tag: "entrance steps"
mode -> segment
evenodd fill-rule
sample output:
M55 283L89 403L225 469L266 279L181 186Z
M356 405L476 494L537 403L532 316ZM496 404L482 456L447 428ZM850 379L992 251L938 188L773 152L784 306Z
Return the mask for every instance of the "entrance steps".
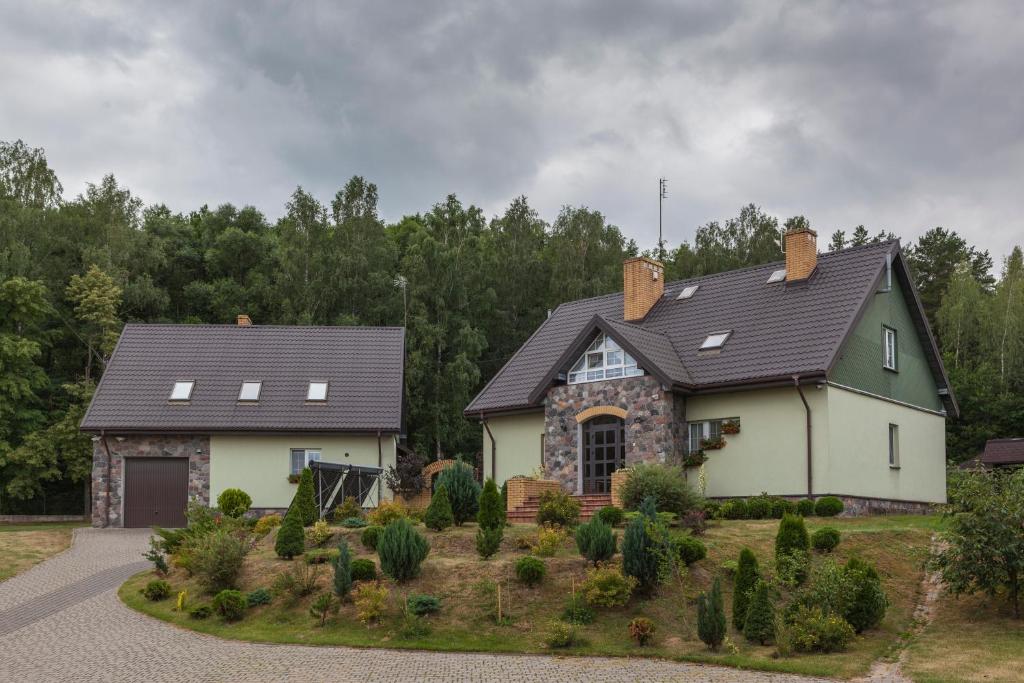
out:
M507 522L514 524L530 524L535 523L539 507L539 497L533 496L528 498L519 506L513 510L507 512ZM572 495L581 504L580 521L587 521L601 508L612 504L611 494L594 494Z

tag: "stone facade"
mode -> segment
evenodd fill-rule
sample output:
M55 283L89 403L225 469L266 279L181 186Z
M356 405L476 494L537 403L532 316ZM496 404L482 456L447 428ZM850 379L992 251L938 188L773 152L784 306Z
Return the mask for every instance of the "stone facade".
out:
M640 462L679 463L684 447L684 401L662 387L656 378L646 375L621 379L556 386L548 391L545 408L544 466L547 477L559 481L567 491L577 492L580 484L578 475L580 431L576 416L580 411L599 406L612 406L625 410L625 454L627 466Z
M210 505L210 440L208 435L131 435L113 436L109 435L104 438L94 441L92 480L92 524L96 527L108 526L119 527L123 526L124 468L124 459L132 457L187 457L189 461L189 497L205 505ZM109 471L106 446L110 447Z

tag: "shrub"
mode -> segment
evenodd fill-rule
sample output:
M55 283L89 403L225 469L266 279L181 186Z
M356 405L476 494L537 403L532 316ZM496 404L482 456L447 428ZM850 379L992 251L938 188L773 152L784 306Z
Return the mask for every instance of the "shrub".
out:
M438 612L441 606L440 599L432 595L424 594L413 594L408 596L407 601L407 609L413 614L417 616L422 616Z
M712 500L705 500L702 505L702 509L705 513L707 519L721 519L722 505L720 502Z
M212 613L212 608L208 605L199 605L192 608L189 612L190 617L198 620L207 619Z
M840 533L838 529L831 527L822 527L814 532L811 537L811 544L814 549L823 552L830 552L836 548L840 541Z
M245 595L239 591L235 590L221 590L213 599L212 604L213 610L217 612L225 621L239 621L243 616L248 603Z
M879 624L884 617L889 603L887 597L882 588L880 578L874 567L858 558L851 558L844 568L850 585L851 595L850 603L843 616L856 632L860 633Z
M786 514L796 514L796 505L792 502L786 499L776 496L771 496L771 518L780 519Z
M712 651L717 650L725 639L726 631L726 622L721 592L720 579L716 577L709 593L702 593L698 596L697 605L697 630L700 638Z
M576 630L573 624L553 620L550 624L548 633L545 639L545 643L550 649L571 647L576 642Z
M454 524L454 517L452 507L448 496L446 487L441 485L436 488L433 494L431 501L426 511L424 522L427 528L437 531L442 531L450 527Z
M377 546L382 572L399 583L418 576L422 562L427 556L430 549L429 543L419 532L415 530L407 519L401 518L386 526L380 537Z
M149 538L150 548L143 556L154 564L154 571L161 576L166 576L169 570L166 558L162 549L162 545L155 535Z
M580 593L588 605L603 607L614 607L626 605L637 585L636 579L631 576L624 575L622 571L615 567L606 566L592 569L588 571L587 578L580 584Z
M301 472L299 483L295 496L292 503L292 507L298 514L298 518L300 525L304 527L312 525L319 516L319 511L315 501L312 474L310 468L306 467ZM289 513L293 510L289 509Z
M240 489L236 488L228 488L221 492L217 499L217 507L226 515L233 518L241 518L249 509L252 503L252 499L247 493Z
M337 551L337 555L333 563L333 589L335 594L340 598L346 598L351 589L353 581L352 570L352 561L351 552L347 542L343 538L339 544Z
M843 650L855 636L853 627L840 616L832 614L826 614L818 607L808 607L800 605L790 620L790 633L793 649L799 652L833 652Z
M795 551L809 552L810 548L810 542L803 518L795 515L785 515L780 522L775 541L775 555L777 559L786 555L790 555Z
M189 543L192 557L191 566L193 573L208 592L213 593L226 589L234 588L241 570L248 548L244 540L235 535L225 531L217 531L194 539Z
M546 524L551 524L563 526L575 526L579 518L581 507L580 502L562 489L555 491L549 490L542 492L539 499L539 507L537 515L537 523L541 525Z
M253 528L254 533L261 536L264 536L274 529L280 526L283 518L280 514L272 513L259 518Z
M284 520L277 534L275 545L275 552L280 558L290 559L302 553L304 549L304 538L300 511L289 511Z
M541 556L553 556L564 543L566 538L566 532L559 527L546 524L539 529L535 543L532 548L532 552L536 555Z
M297 563L288 571L282 572L275 577L271 589L275 595L287 596L290 602L292 603L317 591L321 565L309 565L305 563Z
M376 565L372 559L366 558L358 558L351 561L351 573L353 582L375 581L378 575Z
M680 516L701 504L701 499L689 486L685 478L682 467L641 463L632 467L621 491L621 497L624 507L628 510L637 509L645 498L653 495L658 510L676 513Z
M655 625L650 619L643 617L637 617L630 621L628 627L630 635L641 647L649 643L653 638L655 631Z
M477 521L480 527L486 529L492 529L504 527L506 522L506 516L500 493L493 478L489 478L485 483L479 498Z
M814 499L807 499L803 499L797 502L796 507L796 511L800 516L807 517L813 516L815 505Z
M651 522L642 515L630 521L627 525L624 535L622 547L624 574L635 579L639 588L644 591L650 591L659 581L659 556L653 540L647 530L647 525Z
M775 567L778 578L787 585L792 587L802 585L806 580L810 571L811 559L809 553L802 550L795 550L790 553L776 558Z
M546 573L546 566L543 560L530 556L525 556L518 559L515 565L515 572L518 580L529 587L533 587L539 584L543 579Z
M154 580L149 582L142 590L143 595L150 601L160 601L168 598L171 593L171 586L167 581L161 580Z
M348 496L335 508L334 515L335 520L344 520L363 517L363 510L361 506L354 496Z
M333 533L325 520L320 519L315 521L312 527L306 530L306 538L307 542L314 546L321 546L331 539Z
M570 597L562 614L562 619L570 623L580 625L584 625L592 623L595 618L595 614L580 595Z
M758 580L751 596L749 608L744 620L743 634L748 641L765 645L770 643L774 639L775 621L775 613L768 584L762 580Z
M335 549L329 549L317 548L305 552L304 557L307 564L321 564L332 563L338 557L338 551Z
M617 540L612 528L596 516L588 522L580 525L576 530L575 539L579 552L596 567L599 562L603 562L612 558L616 551Z
M357 618L364 624L379 620L383 613L389 593L388 589L376 582L360 583L353 591L353 599L356 609Z
M738 631L742 631L750 602L751 593L760 579L760 574L756 557L749 548L743 548L740 553L734 580L733 602L732 607L732 621L734 626Z
M721 518L731 520L746 519L748 514L747 505L745 499L734 499L728 501L722 505L720 512Z
M269 604L272 600L272 593L267 589L261 587L249 592L246 597L247 606L251 608L254 607Z
M649 519L651 519L664 527L669 527L674 523L677 517L676 513L658 511ZM640 511L630 511L624 513L624 520L627 526L633 519L643 516Z
M504 530L502 526L491 528L479 527L476 536L476 548L479 555L482 559L487 559L497 553L500 547Z
M408 511L402 502L398 501L381 501L378 506L366 516L371 525L385 527L396 520L408 518Z
M349 517L341 520L340 525L346 528L363 528L369 525L362 517Z
M814 511L817 516L826 517L830 517L835 516L843 512L844 506L842 500L837 497L831 496L826 496L817 500L815 504Z
M321 593L313 602L310 608L310 615L317 619L320 627L325 626L326 622L330 615L337 612L340 606L338 598L332 593Z
M620 508L613 505L609 505L601 508L596 512L596 517L609 526L614 527L622 523L624 518L624 511Z
M438 487L444 485L452 508L454 525L460 526L465 522L475 518L478 511L481 488L475 478L473 468L467 464L458 462L443 469L439 474L436 481Z
M747 517L750 519L766 519L772 516L772 500L765 491L758 496L753 497L747 500Z
M692 564L705 558L707 554L707 550L705 544L698 539L688 534L677 536L673 539L673 545L679 560L687 566Z
M690 531L695 536L700 536L704 535L707 526L706 522L707 514L703 509L693 509L684 514L680 520L680 526Z
M382 526L373 525L364 528L360 535L360 542L367 549L376 551L380 537L384 530Z

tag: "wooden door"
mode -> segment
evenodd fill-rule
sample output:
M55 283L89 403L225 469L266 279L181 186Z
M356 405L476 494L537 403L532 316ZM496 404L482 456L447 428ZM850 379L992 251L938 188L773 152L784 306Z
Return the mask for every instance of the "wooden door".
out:
M625 462L624 420L613 416L601 416L584 423L583 468L582 478L583 484L583 493L611 493L611 475L614 471L623 467Z

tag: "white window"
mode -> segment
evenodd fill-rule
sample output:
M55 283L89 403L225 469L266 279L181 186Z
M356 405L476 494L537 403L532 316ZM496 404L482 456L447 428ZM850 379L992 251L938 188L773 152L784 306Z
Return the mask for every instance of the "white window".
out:
M574 365L570 371L568 379L570 384L642 375L644 370L637 367L637 361L619 346L614 340L602 333L598 335L594 341Z
M897 370L897 334L895 329L883 326L883 368L895 371Z
M194 380L188 380L186 381L176 381L173 386L172 391L168 400L175 401L189 401L195 383Z
M325 401L327 397L328 386L328 382L311 381L308 386L307 399L309 401Z
M725 331L723 332L713 333L708 336L702 344L700 350L719 349L722 347L731 334L731 331Z
M772 273L767 281L768 284L780 282L785 279L786 275L786 269L779 269L772 272Z
M688 452L693 453L700 451L703 447L702 443L705 439L710 440L716 440L721 437L722 419L699 422L692 422L688 423L688 439L687 444Z
M892 468L900 468L899 453L899 427L895 424L889 424L889 466Z
M259 400L261 389L261 381L246 381L242 383L238 398L239 401L245 401L254 402Z
M294 475L299 475L305 467L307 467L310 461L320 461L321 457L321 453L320 449L308 449L299 448L295 449L291 449L290 466L290 473Z
M677 298L677 300L683 300L691 298L696 292L699 288L699 285L692 285L684 288L680 293Z

